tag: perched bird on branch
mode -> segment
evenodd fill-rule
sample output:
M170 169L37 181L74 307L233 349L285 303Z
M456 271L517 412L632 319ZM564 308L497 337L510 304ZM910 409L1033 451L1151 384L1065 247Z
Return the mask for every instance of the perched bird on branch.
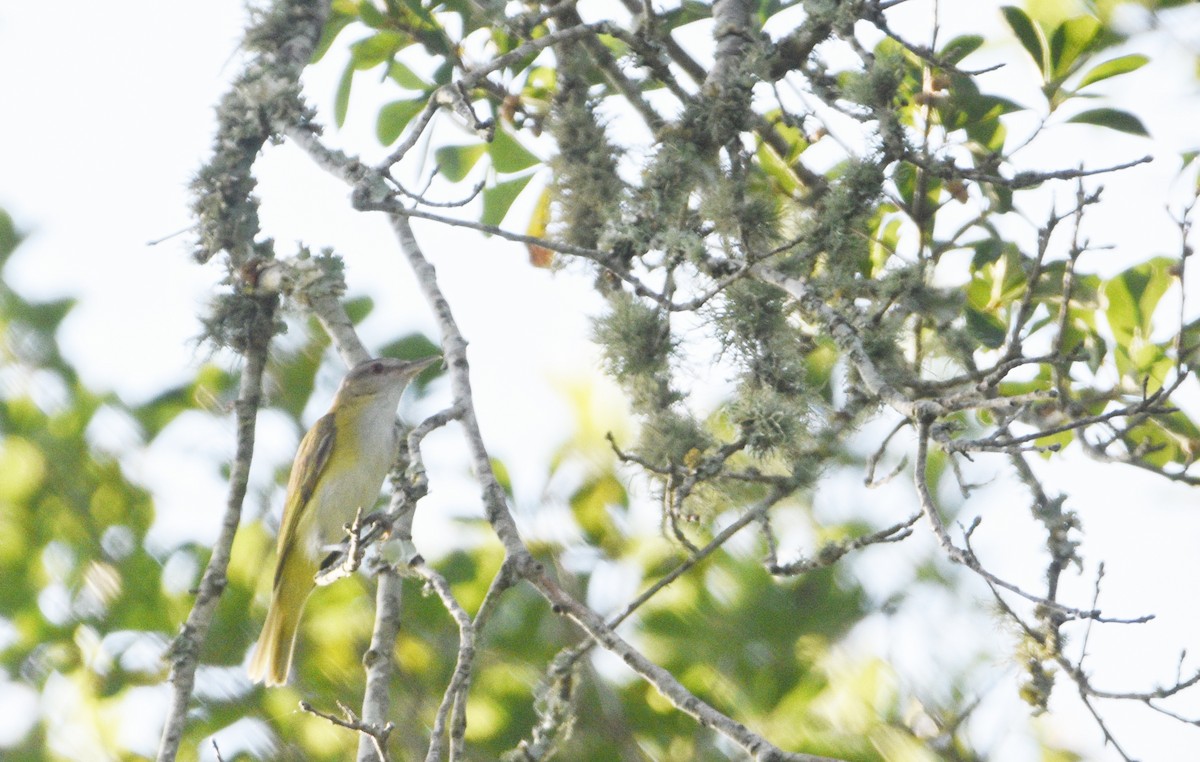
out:
M400 437L394 416L406 384L440 358L436 356L413 361L384 358L371 359L352 368L339 386L330 409L302 438L291 470L279 534L272 592L266 620L247 671L252 680L271 686L285 685L290 668L301 614L315 583L322 545L331 544L345 536L344 526L354 519L358 511L368 512L377 500L382 484L396 457Z

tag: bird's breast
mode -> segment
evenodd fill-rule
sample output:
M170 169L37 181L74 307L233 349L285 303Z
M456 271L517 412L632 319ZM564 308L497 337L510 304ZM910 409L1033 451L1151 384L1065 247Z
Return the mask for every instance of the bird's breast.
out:
M336 443L324 477L316 489L322 493L319 504L323 508L316 516L316 539L318 546L340 542L345 536L344 526L353 520L356 510L361 507L364 515L371 511L378 497L384 480L396 456L398 441L394 415L368 416L358 424L338 432L338 436L352 436L357 441Z

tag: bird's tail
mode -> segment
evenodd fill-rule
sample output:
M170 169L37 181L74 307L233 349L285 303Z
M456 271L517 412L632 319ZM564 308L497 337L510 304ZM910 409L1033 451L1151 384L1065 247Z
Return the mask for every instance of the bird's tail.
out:
M266 619L248 668L248 674L253 682L262 682L269 686L280 686L286 683L292 660L299 623L306 599L308 590L304 590L300 597L289 593L297 592L295 586L284 583L273 590Z

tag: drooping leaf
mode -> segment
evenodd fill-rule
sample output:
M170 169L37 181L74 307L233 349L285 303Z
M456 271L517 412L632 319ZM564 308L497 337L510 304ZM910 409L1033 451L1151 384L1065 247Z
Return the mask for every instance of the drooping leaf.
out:
M487 187L483 190L483 212L481 220L484 224L497 225L501 223L516 199L532 179L533 175L529 174Z
M354 73L357 71L353 61L349 61L346 66L339 81L335 96L334 115L335 123L339 128L344 126L348 111L348 107Z
M510 173L521 171L542 162L537 156L523 146L517 139L505 129L498 129L495 133L493 140L488 146L488 152L491 158L493 166L497 172Z
M377 118L376 129L376 135L382 145L390 145L398 139L409 122L425 108L426 101L423 97L414 99L393 101L382 107Z
M878 276L883 270L887 263L896 252L900 238L901 220L898 215L891 214L886 216L886 221L876 226L871 239L870 251L871 271L872 276ZM891 210L895 210L895 206L887 205Z
M388 77L402 87L409 90L420 91L425 91L430 87L429 83L410 69L410 68L399 61L392 60L388 67Z
M388 78L406 90L416 90L424 92L432 87L422 76L403 64L399 61L392 61L388 66Z
M480 143L471 145L444 146L436 150L435 155L439 171L442 175L453 182L458 182L464 179L479 160L488 151L488 144Z
M1071 117L1067 122L1096 125L1136 135L1149 137L1148 131L1138 117L1126 111L1104 107L1085 111Z

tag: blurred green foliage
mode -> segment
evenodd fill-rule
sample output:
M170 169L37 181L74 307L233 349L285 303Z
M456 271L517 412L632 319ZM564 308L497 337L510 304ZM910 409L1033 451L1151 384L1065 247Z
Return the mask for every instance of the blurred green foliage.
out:
M0 279L0 692L20 685L42 697L33 726L0 754L6 760L125 758L143 689L163 683L162 651L182 620L209 550L196 544L153 548L146 540L156 518L151 497L129 477L121 457L144 449L185 412L221 418L237 380L215 365L203 365L189 382L135 406L83 385L55 336L73 301L31 302ZM937 98L926 98L923 61L889 39L874 49L878 69L842 72L835 83L850 102L894 106L898 124L935 120L979 172L970 187L905 164L848 163L830 170L829 216L803 228L816 242L780 267L814 273L841 299L892 298L927 319L924 349L969 367L976 352L1002 347L1020 313L1034 311L1027 338L1061 342L1080 369L1116 368L1111 388L1093 389L1076 377L1067 382L1080 405L1099 413L1110 401L1160 388L1181 347L1200 347L1198 324L1186 325L1181 345L1155 331L1157 309L1178 275L1171 260L1153 258L1106 279L1079 272L1064 296L1065 263L1041 261L996 233L974 239L964 285L948 294L913 288L902 245L913 236L937 256L957 246L934 226L938 211L974 193L984 216L1011 213L1015 182L999 182L994 169L1013 144L1005 120L1020 111L1140 136L1148 133L1139 116L1108 106L1086 108L1097 84L1140 70L1145 57L1112 52L1123 38L1109 23L1117 2L1100 2L1089 15L1008 7L1002 16L1035 69L1044 102L1023 104L981 91L972 78L950 68L939 73ZM830 568L787 580L772 579L761 564L764 546L717 551L641 608L620 631L697 695L786 748L856 760L976 759L953 732L935 750L911 728L911 696L882 661L848 661L838 642L878 609L852 577ZM622 292L597 336L608 343L607 360L649 419L641 427L642 451L654 465L693 468L722 444L744 434L750 459L730 462L815 478L814 458L861 467L861 458L839 442L794 440L833 401L838 352L829 339L799 328L779 293L744 280L729 288L715 318L725 346L749 368L732 401L710 420L696 422L667 409L682 393L667 377L674 347L665 313ZM355 736L297 710L298 699L328 711L361 695L361 657L373 623L370 584L362 576L319 590L307 606L293 686L269 691L249 686L240 667L257 632L274 538L263 522L249 521L237 535L229 577L203 656L194 713L183 748L190 759L219 737L224 758L345 760L357 745ZM616 571L649 585L687 557L679 544L639 524L628 480L602 436L625 442L637 426L624 415L595 409L588 384L570 391L577 434L548 462L544 485L514 485L498 460L508 495L539 494L565 530L530 535L530 545L566 588L582 599L601 594ZM459 0L336 0L317 59L352 33L332 121L344 123L359 74L381 75L398 93L377 112L376 135L385 146L397 142L432 94L464 70L463 39L484 34L495 55L510 53L522 42L491 4ZM527 229L541 235L549 224L551 198L534 177L546 167L538 141L565 76L530 54L502 69L508 93L482 88L470 95L497 127L492 141L433 145L433 158L444 181L483 184L480 222L501 225L527 188L542 193ZM491 761L517 746L538 722L536 694L552 659L582 636L528 587L509 591L483 634L467 712L470 758ZM585 657L574 696L575 718L559 758L573 760L726 760L738 755L618 664ZM457 628L437 598L408 581L393 693L395 758L419 759L456 655ZM765 112L780 139L754 145L749 198L711 200L723 221L753 219L759 231L781 219L806 186L796 164L814 140L780 111ZM291 349L271 355L272 405L299 429L329 340L310 324ZM1123 434L1151 466L1189 465L1200 444L1200 428L1182 412L1143 419ZM474 614L502 560L496 546L465 544L435 563L468 611ZM746 486L700 493L709 511L685 531L700 545L763 490ZM657 19L664 34L711 14L703 3L686 2ZM1030 378L999 385L1004 395L1056 388L1064 379L1044 368ZM957 66L987 41L967 35L946 42L936 54ZM384 353L407 358L430 353L429 339L408 334L385 346ZM0 212L0 272L22 239L11 219ZM696 254L696 242L683 234L652 241L683 261ZM593 100L616 94L610 82L594 69L581 76ZM646 179L668 186L698 176L665 163ZM115 452L100 444L99 425L132 432ZM803 524L812 520L809 492L783 506ZM861 525L820 525L824 536L860 535ZM882 318L882 338L872 348L885 363L894 342ZM763 2L757 16L765 21L798 3ZM930 564L914 572L933 585L951 584ZM371 310L369 299L347 305L357 321ZM520 32L534 39L549 29L543 24ZM605 37L607 49L622 53L624 42ZM950 695L964 676L947 673Z
M0 501L0 631L1 686L12 681L55 696L43 705L40 721L16 745L3 751L5 760L42 759L59 755L79 758L104 747L115 748L122 705L132 688L159 684L163 673L156 656L186 609L186 597L166 587L161 559L145 546L146 536L155 516L150 496L126 476L115 452L105 449L103 428L144 432L157 429L186 406L179 389L142 406L129 407L112 395L87 389L56 343L55 332L74 304L69 299L41 302L28 300L0 280ZM0 273L22 239L11 218L0 210Z
M56 346L55 330L70 309L70 302L32 303L0 283L4 383L0 409L0 574L3 679L54 697L19 743L3 750L4 760L79 759L128 755L127 738L149 738L134 712L140 688L160 685L166 673L160 655L189 609L190 593L208 550L192 543L172 548L148 548L146 535L155 518L150 496L127 477L118 455L93 446L87 431L99 412L119 417L136 436L122 447L127 453L147 446L183 411L224 415L213 401L231 398L234 380L211 365L200 368L195 381L136 406L85 389ZM718 708L777 735L785 744L859 760L883 759L879 746L895 729L897 695L883 664L856 666L862 672L854 685L830 674L829 649L869 610L861 591L830 570L782 583L767 576L756 554L718 553L644 607L626 627L628 637ZM238 533L226 588L202 656L194 714L183 749L187 759L201 752L215 733L225 758L343 760L357 745L353 735L296 710L301 698L320 708L355 699L362 677L359 660L372 628L372 597L362 577L320 589L307 607L293 688L251 689L240 667L256 633L274 538L261 523L251 521ZM570 544L536 537L530 543L576 594L586 595L596 569L628 564L649 581L684 559L675 543L629 530L630 497L601 433L630 427L595 405L587 385L573 390L579 433L556 454L546 481L560 484L564 518L573 516L580 532ZM580 641L580 633L527 587L510 591L485 632L468 710L468 739L475 759L494 759L516 746L537 721L532 696L553 656ZM562 754L571 760L726 760L714 738L624 669L598 668L584 660L571 739ZM422 756L434 713L456 658L457 629L437 598L409 581L404 596L405 627L397 648L396 718L407 718L394 735L396 759ZM298 423L327 340L310 325L296 349L273 355L272 374L282 391L272 401ZM461 602L474 612L502 561L497 547L456 550L436 563ZM590 548L601 554L587 570L569 572L554 559ZM20 241L8 217L0 217L4 261ZM389 351L424 353L425 339L399 339Z

